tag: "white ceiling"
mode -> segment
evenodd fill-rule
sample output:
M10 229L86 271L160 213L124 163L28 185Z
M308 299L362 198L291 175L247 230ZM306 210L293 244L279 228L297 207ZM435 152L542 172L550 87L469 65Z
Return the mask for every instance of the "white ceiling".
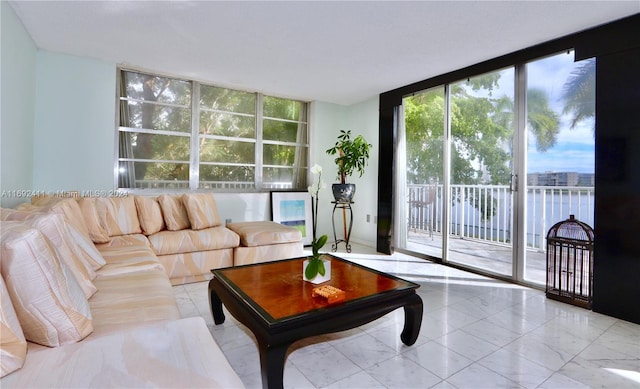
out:
M467 66L552 39L640 12L640 0L628 1L427 1L411 2L389 1L368 2L326 1L307 2L181 1L9 1L39 49L89 57L236 88L307 100L317 100L347 105L363 101L385 91Z

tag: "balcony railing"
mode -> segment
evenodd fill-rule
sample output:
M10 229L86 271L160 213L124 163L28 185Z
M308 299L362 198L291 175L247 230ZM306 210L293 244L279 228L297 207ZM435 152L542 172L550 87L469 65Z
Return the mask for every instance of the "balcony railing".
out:
M510 244L512 240L512 196L508 186L498 185L451 185L450 234L457 237L499 244ZM547 231L553 224L566 219L573 213L577 219L593 226L594 204L594 187L542 186L529 186L527 191L526 218L526 248L544 251L546 247L545 239ZM440 234L443 230L442 219L442 185L408 185L407 217L409 230Z

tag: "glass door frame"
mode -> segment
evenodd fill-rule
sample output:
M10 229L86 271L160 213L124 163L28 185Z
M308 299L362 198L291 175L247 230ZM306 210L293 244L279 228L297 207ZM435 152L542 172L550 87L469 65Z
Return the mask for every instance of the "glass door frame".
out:
M510 275L487 271L473 266L473 271L493 277L503 279L537 288L542 286L524 280L524 275L526 248L526 206L527 184L526 178L527 136L527 82L526 63L512 65L514 72L514 117L512 145L511 167L511 237L512 269ZM467 267L463 264L449 260L451 207L447 206L451 203L451 145L452 141L451 120L451 83L443 84L444 90L444 127L442 200L440 212L442 219L442 242L441 257L435 259L445 264L457 267ZM407 211L405 202L396 201L394 214L402 215L401 222L394 224L395 247L399 247L400 239L404 241L404 248L399 249L414 253L406 248L407 237L406 226ZM406 161L406 145L396 153L396 179L394 184L399 198L406 198L406 177L404 173L406 167L399 162ZM397 146L406 141L406 134L404 110L402 104L396 112L396 127L398 129ZM428 257L433 258L423 253L418 253Z
M514 136L513 140L514 152L512 156L512 180L511 184L512 192L512 273L511 277L514 281L534 287L541 287L538 285L526 282L524 278L524 273L526 253L526 218L527 212L526 208L527 184L527 132L527 70L526 62L514 65L515 76L514 81L515 86L514 123Z

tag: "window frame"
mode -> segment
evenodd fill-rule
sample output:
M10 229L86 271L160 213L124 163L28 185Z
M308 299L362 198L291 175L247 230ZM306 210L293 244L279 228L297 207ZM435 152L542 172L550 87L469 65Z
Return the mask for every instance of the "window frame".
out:
M140 191L147 193L157 191L178 190L201 191L205 190L225 193L244 192L269 192L273 190L306 190L306 178L308 174L303 174L303 180L295 187L293 178L288 186L265 185L263 178L263 168L285 168L294 171L302 169L308 173L311 151L309 140L311 133L310 119L312 101L294 99L253 91L237 89L199 81L156 73L130 67L118 66L116 70L116 102L114 168L114 188L133 193ZM134 158L120 157L120 133L135 133L156 135L188 137L190 144L189 161ZM128 101L177 108L191 108L190 132L159 130L124 126L121 122L121 106ZM179 104L144 100L136 98L129 98L123 90L124 75L127 71L154 77L168 78L183 82L188 82L191 86L191 101L189 107ZM139 163L143 162L161 162L189 164L189 175L186 185L173 186L162 180L158 180L159 185L146 188L133 187L120 187L120 167L123 162ZM255 95L255 114L203 108L200 106L201 86L207 86L226 89ZM253 137L238 137L200 133L200 115L204 111L253 118L255 131ZM199 143L204 139L248 143L255 144L254 160L249 163L225 162L201 162ZM201 188L200 173L201 166L244 166L252 168L254 172L254 181L240 182L213 182ZM266 120L294 123L305 128L304 142L297 142L263 139L263 123ZM264 145L282 145L306 151L304 160L297 166L295 159L293 165L281 165L265 164L263 152ZM265 96L301 103L303 107L298 120L263 116Z

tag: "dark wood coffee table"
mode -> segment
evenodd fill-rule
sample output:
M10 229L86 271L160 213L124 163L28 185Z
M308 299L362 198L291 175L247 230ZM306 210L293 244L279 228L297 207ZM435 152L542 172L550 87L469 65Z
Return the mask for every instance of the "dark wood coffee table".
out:
M423 303L415 291L420 285L330 255L331 262L331 280L319 285L331 285L346 292L346 299L338 303L328 304L320 298L312 298L312 288L319 286L302 280L303 258L299 258L228 268L211 270L214 276L209 285L209 294L212 313L215 324L224 323L223 303L233 316L252 331L257 340L259 349L263 388L282 388L284 364L288 347L294 342L307 337L351 329L372 321L400 307L404 307L405 323L400 337L403 343L411 346L417 339L422 321Z

